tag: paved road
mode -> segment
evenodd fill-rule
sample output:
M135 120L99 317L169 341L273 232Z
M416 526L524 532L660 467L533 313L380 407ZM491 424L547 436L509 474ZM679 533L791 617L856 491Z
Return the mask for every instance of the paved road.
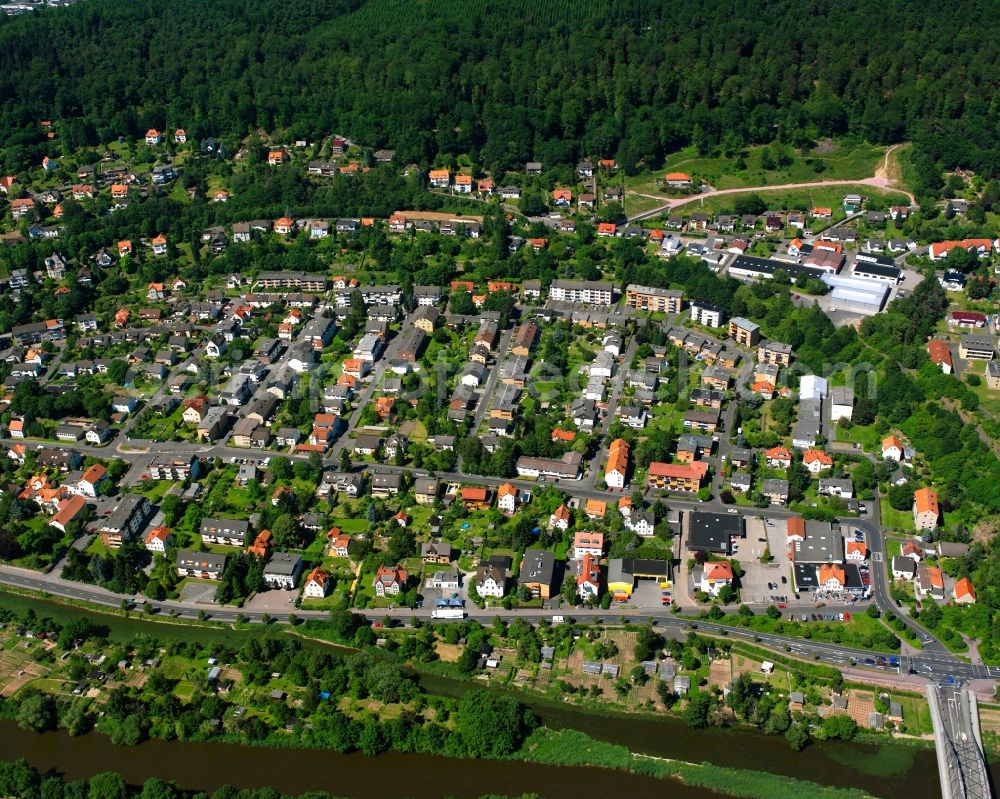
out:
M927 689L935 735L940 778L943 799L989 799L992 795L987 767L982 745L975 694L971 691L951 685L940 686L930 685Z
M884 654L825 643L754 632L731 626L684 617L662 609L613 611L576 608L561 613L580 623L628 620L638 623L654 623L658 626L682 632L695 631L738 639L803 658L808 658L835 666L864 667L866 659L885 658ZM66 582L53 575L43 575L10 566L0 566L0 583L20 588L46 592L56 596L117 608L125 597L95 586ZM943 683L951 676L955 681L1000 678L1000 668L964 663L947 654L918 653L911 660L917 675ZM150 601L149 605L158 613L193 620L203 613L213 621L232 623L239 617L252 622L261 621L264 612L175 601ZM507 611L501 608L478 609L472 606L468 608L469 617L486 623L498 616L504 618L524 618L533 622L552 616L553 610ZM355 611L372 622L388 616L400 624L415 618L428 622L431 617L430 609L397 609ZM300 619L323 619L327 612L293 610ZM887 666L877 670L881 679L891 679L899 672Z
M479 395L470 430L475 434L491 404L493 395L500 377L502 361L509 356L508 350L513 333L513 328L503 331L496 349L497 355L493 364L489 369L489 376L482 391Z
M726 408L722 416L722 425L724 432L718 443L717 467L713 479L713 494L717 496L723 485L723 468L732 448L731 440L736 432L733 426L738 400L735 398L726 403ZM745 385L753 368L754 362L754 356L744 353L743 362L735 378L737 393L743 385Z
M598 481L603 480L604 470L603 466L607 458L608 448L607 435L616 418L617 409L624 389L627 376L633 358L638 347L638 340L632 336L623 356L617 364L617 372L612 379L612 390L607 403L605 414L599 430L594 437L600 443L593 457L588 463L583 479L583 484L588 488L593 489Z
M329 449L325 456L326 460L336 463L340 453L350 441L349 433L357 429L364 410L371 402L375 392L381 383L382 378L400 345L401 334L394 337L388 344L383 352L381 357L373 366L370 379L363 387L356 400L353 412L347 421L347 428ZM410 314L404 321L401 329L404 330L411 326L414 314ZM240 450L243 457L248 457L246 450Z

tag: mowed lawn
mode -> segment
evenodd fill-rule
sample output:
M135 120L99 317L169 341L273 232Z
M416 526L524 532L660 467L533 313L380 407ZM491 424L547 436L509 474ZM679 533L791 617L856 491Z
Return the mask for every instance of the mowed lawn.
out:
M662 169L647 171L626 179L626 189L644 193L663 194L663 176L668 172L683 172L702 179L717 189L725 189L832 180L851 180L872 177L884 156L886 148L865 143L834 142L820 152L813 151L804 155L790 148L785 151L792 159L788 165L767 170L761 169L761 157L764 147L748 147L742 157L700 156L694 147L688 147L668 157Z
M891 507L887 498L883 497L880 500L881 522L883 527L887 527L899 529L907 531L915 531L912 512L908 511L900 511Z
M856 193L866 197L880 197L888 201L898 202L906 197L903 193L881 190L862 184L844 184L835 186L773 191L765 189L757 189L729 194L709 194L700 199L674 209L671 213L683 215L698 212L707 213L711 215L734 211L735 204L741 199L756 193L770 208L807 210L815 207L828 207L833 209L832 223L842 219L845 215L842 209L842 201L845 194Z

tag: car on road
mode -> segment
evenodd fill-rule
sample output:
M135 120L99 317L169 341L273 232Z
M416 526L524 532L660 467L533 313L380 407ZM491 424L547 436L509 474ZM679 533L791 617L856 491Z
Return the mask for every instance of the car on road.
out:
M726 511L731 514L735 514L739 512L737 508L730 508Z
M875 660L871 658L865 658L863 662L865 666L874 666L875 664Z
M787 578L786 576L782 576L781 579L781 583L784 584L782 585L787 584Z

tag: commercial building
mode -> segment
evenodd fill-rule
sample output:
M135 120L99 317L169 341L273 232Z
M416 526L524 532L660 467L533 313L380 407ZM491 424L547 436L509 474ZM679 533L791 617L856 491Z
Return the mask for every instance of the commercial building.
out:
M959 346L959 357L965 360L981 360L992 361L995 355L996 345L996 340L993 336L973 335L965 335L960 339Z
M739 514L722 514L697 511L691 511L684 516L683 521L685 548L689 551L699 551L727 556L731 554L733 541L745 537L743 516Z
M884 306L890 291L890 286L885 282L848 277L825 274L821 278L831 290L830 295L830 307L834 309L845 310L865 315L873 315L880 312Z

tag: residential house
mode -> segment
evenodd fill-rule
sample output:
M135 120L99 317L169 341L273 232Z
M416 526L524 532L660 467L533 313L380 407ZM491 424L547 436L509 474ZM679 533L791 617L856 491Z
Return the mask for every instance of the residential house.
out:
M563 503L550 515L548 525L550 529L556 529L565 531L568 528L571 521L571 512L567 505Z
M522 558L518 582L520 587L527 590L533 598L549 599L558 588L555 584L555 563L553 554L550 550L532 549L527 549Z
M450 542L438 539L434 539L421 545L421 559L424 564L429 564L448 565L454 560L454 551Z
M381 597L398 595L405 590L409 577L406 570L398 566L383 565L378 568L373 583L376 596Z
M718 597L723 587L732 585L734 575L729 561L709 561L702 566L699 586L700 590L712 596Z
M755 346L760 338L760 329L758 325L742 317L735 317L729 321L728 332L729 337L734 339L736 343L748 348Z
M762 493L772 504L783 504L787 503L789 496L789 481L782 479L765 479L762 484Z
M901 441L896 436L892 435L883 439L881 446L881 451L883 459L890 459L901 463L905 457L905 449Z
M580 531L575 534L573 544L573 558L579 560L588 554L598 560L602 557L604 545L604 537L603 533L594 531Z
M924 598L929 597L936 600L943 600L945 596L943 573L940 567L930 565L922 562L918 567L915 582L915 592L918 598Z
M694 299L691 303L690 316L691 320L697 323L710 327L721 327L725 314L725 310L719 306L706 302Z
M920 530L932 530L937 527L940 516L940 511L937 494L932 488L922 487L914 492L913 512L915 529Z
M498 489L497 494L497 508L508 515L514 514L520 502L519 489L510 483L502 483Z
M605 482L610 490L625 490L630 457L630 444L624 439L619 438L612 442L609 448L608 457L604 477Z
M250 528L249 522L242 520L207 518L201 520L199 533L204 544L217 544L242 547L246 544Z
M272 589L291 590L295 588L303 567L303 560L296 554L284 552L274 552L265 565L263 573L263 579L266 586Z
M694 461L687 464L654 462L649 465L647 475L647 484L654 488L687 493L696 493L700 488L708 472L708 464L703 461Z
M891 564L891 572L893 580L912 580L916 575L917 567L917 563L913 558L901 555L892 557Z
M330 575L318 566L315 566L309 573L305 579L303 590L303 598L322 599L328 595L332 582Z
M216 580L220 579L224 571L228 559L226 555L188 550L179 550L177 554L176 566L178 575L182 577L191 577Z
M147 551L163 554L171 542L172 532L169 527L159 526L152 529L144 538L144 545Z
M953 590L953 597L956 604L976 604L976 593L973 585L971 581L968 577L963 577L956 581Z

